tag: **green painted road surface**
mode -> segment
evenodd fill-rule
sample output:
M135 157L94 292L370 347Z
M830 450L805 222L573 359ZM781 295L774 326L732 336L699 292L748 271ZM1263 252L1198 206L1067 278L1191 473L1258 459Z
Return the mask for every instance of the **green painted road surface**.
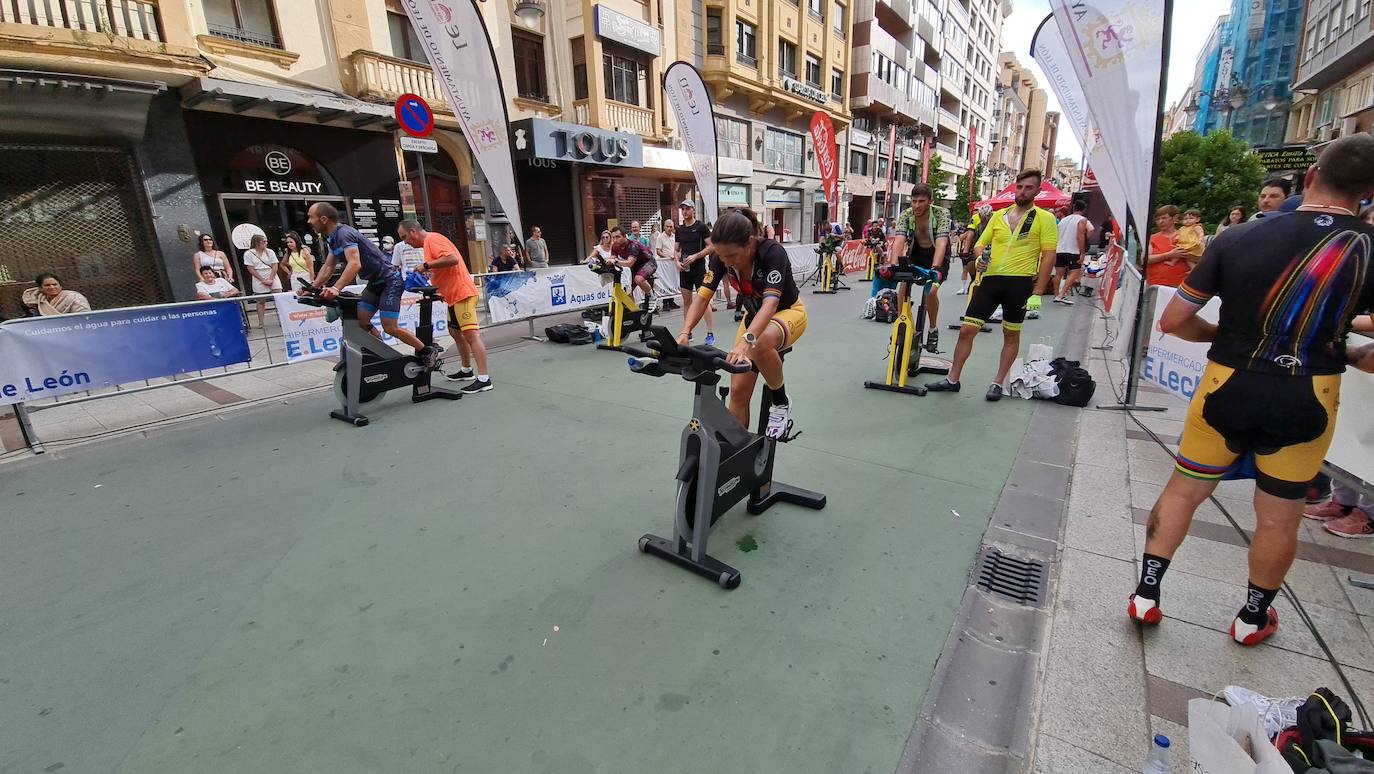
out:
M616 772L893 772L925 693L980 541L1032 413L1028 401L983 401L1001 333L982 334L962 394L920 398L861 389L864 378L881 378L887 328L858 318L866 287L835 297L805 295L811 326L786 365L801 438L779 450L778 478L828 494L823 512L782 505L756 518L739 509L721 522L711 542L715 556L742 569L744 585L732 592L636 550L640 534L669 534L678 438L690 410L691 384L630 374L620 353L532 342L493 359L498 390L452 403L385 398L364 430L330 420L327 392L132 439L73 449L0 469L0 772L263 773L426 772L604 774ZM1026 340L1062 331L1070 310L1054 307L1026 327Z

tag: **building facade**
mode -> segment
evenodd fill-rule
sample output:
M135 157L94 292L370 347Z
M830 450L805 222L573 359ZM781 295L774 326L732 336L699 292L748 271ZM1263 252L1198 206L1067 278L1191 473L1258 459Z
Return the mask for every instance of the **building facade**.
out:
M991 194L1001 191L1014 182L1016 174L1025 169L1039 169L1049 176L1057 138L1059 113L1047 111L1048 93L1039 87L1034 74L1018 60L1014 53L1004 52L998 56L998 76L996 92L999 108L993 113L997 124L993 132L989 165Z
M1275 147L1283 144L1288 125L1288 114L1293 97L1291 89L1300 45L1304 3L1297 0L1233 0L1230 13L1219 20L1200 56L1187 109L1193 114L1189 123L1192 129L1203 135L1224 127L1254 147Z
M1321 144L1349 134L1374 131L1374 19L1368 3L1343 3L1336 0L1310 0L1303 28L1302 52L1293 86L1294 97L1287 134L1288 143Z

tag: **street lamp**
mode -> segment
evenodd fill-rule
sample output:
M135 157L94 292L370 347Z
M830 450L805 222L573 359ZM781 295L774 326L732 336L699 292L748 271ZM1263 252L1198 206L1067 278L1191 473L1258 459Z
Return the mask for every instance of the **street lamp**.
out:
M519 0L514 7L514 14L526 28L533 30L537 29L545 13L542 3L538 0Z

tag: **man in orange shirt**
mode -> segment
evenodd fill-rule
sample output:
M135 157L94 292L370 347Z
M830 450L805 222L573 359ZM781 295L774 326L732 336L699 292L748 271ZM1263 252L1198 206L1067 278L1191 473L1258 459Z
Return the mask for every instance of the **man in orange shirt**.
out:
M416 220L404 220L398 226L398 236L408 245L423 249L424 260L419 269L430 273L431 284L439 290L448 308L448 331L459 349L462 369L446 377L454 380L475 379L461 390L462 394L471 394L491 390L493 385L487 370L487 352L480 336L477 312L478 291L463 258L454 244L442 234L426 231ZM475 373L470 365L474 360L476 367Z

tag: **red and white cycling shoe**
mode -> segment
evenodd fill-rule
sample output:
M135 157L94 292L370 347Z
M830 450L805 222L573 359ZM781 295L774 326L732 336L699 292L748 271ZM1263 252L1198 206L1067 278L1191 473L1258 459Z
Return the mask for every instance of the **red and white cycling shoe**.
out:
M1231 637L1238 643L1244 646L1252 646L1257 645L1275 634L1279 626L1278 617L1276 612L1271 606L1268 611L1267 622L1262 628L1245 622L1238 617L1233 620L1230 630Z
M1134 620L1149 625L1157 625L1162 621L1163 615L1158 601L1132 594L1129 598L1128 609L1128 616Z

